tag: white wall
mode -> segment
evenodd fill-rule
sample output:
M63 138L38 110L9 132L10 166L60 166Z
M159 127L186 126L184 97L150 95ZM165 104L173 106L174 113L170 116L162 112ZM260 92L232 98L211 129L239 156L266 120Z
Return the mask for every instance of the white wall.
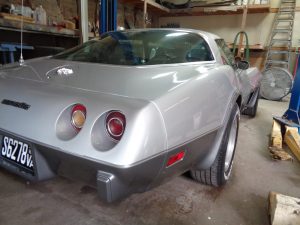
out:
M208 16L196 16L174 17L161 17L159 20L159 25L165 25L169 23L178 23L183 28L187 28L198 29L208 31L216 34L224 38L228 42L233 42L235 36L240 30L242 18L242 15L210 15ZM256 44L260 44L267 47L269 38L275 15L275 13L258 13L256 14L248 14L247 17L246 26L245 30L249 37L249 41L251 45ZM300 41L300 12L296 12L294 25L293 40L293 46L295 47L300 46L299 39ZM275 8L279 6L280 0L271 0L271 8ZM297 6L300 6L300 1L297 1Z

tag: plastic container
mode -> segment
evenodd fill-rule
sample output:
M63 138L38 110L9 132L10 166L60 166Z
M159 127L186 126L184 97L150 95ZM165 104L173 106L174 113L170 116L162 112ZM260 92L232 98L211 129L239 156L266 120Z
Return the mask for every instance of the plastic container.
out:
M41 4L40 6L35 9L34 13L34 17L35 23L45 25L47 25L47 17L46 12L43 8Z

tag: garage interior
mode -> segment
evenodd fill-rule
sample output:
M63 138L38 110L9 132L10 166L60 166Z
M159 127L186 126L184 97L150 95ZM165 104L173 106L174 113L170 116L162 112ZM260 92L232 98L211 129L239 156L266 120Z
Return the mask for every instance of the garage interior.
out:
M83 43L108 31L147 28L188 28L210 32L222 37L238 57L249 61L251 67L257 67L263 74L263 82L280 82L284 82L285 93L272 99L278 93L269 89L265 91L259 100L256 117L241 116L235 159L231 178L225 186L216 188L200 184L192 180L188 172L144 193L134 194L116 203L104 203L97 197L97 190L77 180L73 180L59 176L53 179L36 183L28 181L15 175L0 167L0 224L34 224L118 224L139 225L146 224L175 225L222 224L259 225L272 224L277 225L300 224L300 169L299 165L300 155L300 144L298 134L299 121L300 79L299 57L300 35L300 1L290 0L189 1L184 5L177 3L186 1L137 0L0 0L0 70L11 63L18 63L21 55L25 61L34 58L54 55ZM274 44L276 24L280 23L278 15L283 4L291 4L293 16L285 19L291 26L288 37L278 47ZM280 69L280 77L271 81L268 72L274 73L273 66ZM270 58L273 50L289 56L279 55L276 59ZM287 138L290 133L293 139ZM285 199L280 202L279 197Z

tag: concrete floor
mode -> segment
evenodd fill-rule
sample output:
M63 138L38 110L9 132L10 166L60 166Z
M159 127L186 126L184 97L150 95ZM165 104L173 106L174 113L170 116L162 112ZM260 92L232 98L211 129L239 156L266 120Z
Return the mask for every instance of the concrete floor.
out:
M267 148L272 119L272 115L281 115L288 108L288 99L282 102L271 102L260 99L257 118L251 119L242 116L237 151L232 178L224 188L217 189L201 185L184 176L178 177L163 185L146 193L136 194L116 204L105 204L98 199L95 190L77 182L58 177L56 179L36 184L27 184L24 180L1 169L0 170L0 225L33 225L42 224L53 225L104 224L141 225L145 224L166 225L178 225L182 224L191 225L219 224L238 225L264 225L268 224L268 213L267 206L269 190L275 191L292 196L299 197L300 175L299 162L276 162L270 158Z

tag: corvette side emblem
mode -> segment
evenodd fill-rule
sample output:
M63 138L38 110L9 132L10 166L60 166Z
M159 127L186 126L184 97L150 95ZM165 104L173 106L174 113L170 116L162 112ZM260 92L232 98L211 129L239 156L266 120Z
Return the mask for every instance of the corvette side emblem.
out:
M3 99L1 103L5 105L7 105L19 108L26 110L28 110L30 107L31 106L23 102L18 102L6 99Z

